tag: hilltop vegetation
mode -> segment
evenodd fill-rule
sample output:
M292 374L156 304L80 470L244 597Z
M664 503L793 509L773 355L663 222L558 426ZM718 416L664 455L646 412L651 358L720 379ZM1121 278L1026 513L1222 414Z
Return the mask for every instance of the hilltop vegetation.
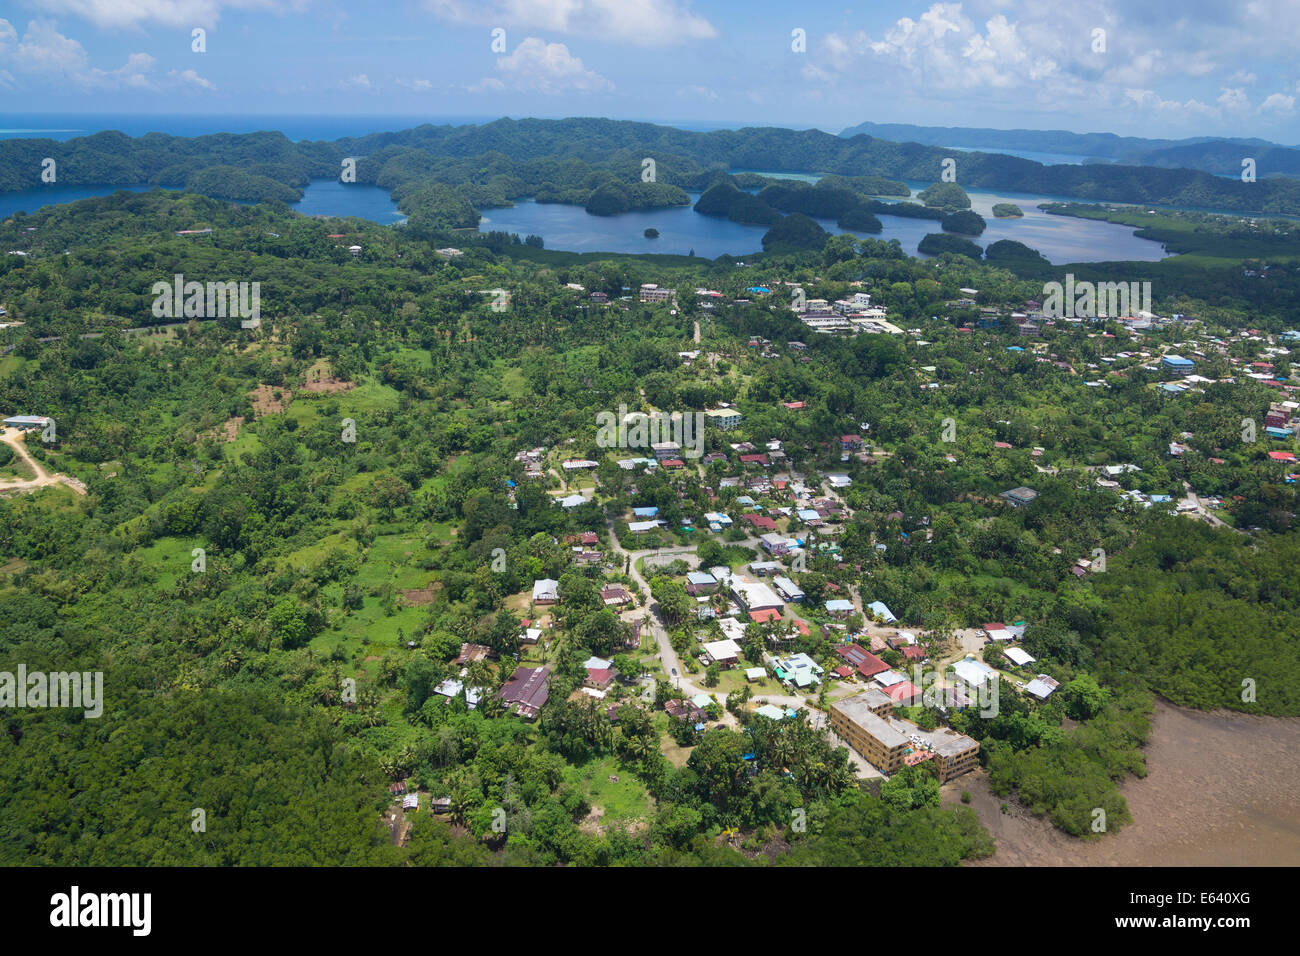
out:
M1296 716L1300 655L1294 642L1297 493L1265 441L1243 442L1240 420L1262 417L1276 390L1246 377L1179 397L1156 392L1162 373L1123 351L1288 324L1293 273L1215 290L1215 302L1190 298L1200 289L1158 285L1157 306L1195 314L1203 324L1153 329L1137 344L1118 323L1050 328L1044 342L1060 360L1025 350L1008 313L1043 289L960 237L976 254L912 260L894 243L827 235L804 211L781 213L768 251L739 268L731 258L572 256L504 234L451 233L441 213L397 227L295 216L274 201L251 207L161 190L82 201L0 224L0 240L32 253L0 260L0 301L27 326L4 331L0 405L57 419L58 443L27 446L50 468L85 481L85 498L62 486L0 501L0 666L104 671L104 717L57 709L6 710L0 742L0 858L13 864L503 864L953 865L992 850L972 811L939 806L939 787L924 768L899 774L877 793L859 789L846 755L804 717L773 722L743 706L713 709L702 732L663 713L674 690L649 636L637 647L599 593L607 581L638 590L613 542L634 507L655 506L668 524L645 541L697 545L712 560L743 562L750 546L680 522L741 504L720 479L739 467L731 443L782 440L789 470L851 474L838 554L814 554L799 581L811 594L852 593L883 602L938 647L955 628L1027 619L1024 646L1063 688L1041 704L1006 686L998 716L958 715L953 725L977 738L991 783L1072 834L1084 834L1095 806L1123 825L1122 780L1144 770L1141 747L1153 693L1188 706ZM743 416L733 432L705 431L705 448L728 459L704 469L625 471L598 438L598 415L621 407L698 410L725 402ZM263 327L242 330L238 318L166 322L151 315L151 284L176 275L261 282ZM865 289L909 335L817 336L789 310L794 287L831 302ZM1091 467L1132 462L1123 487L1150 495L1219 495L1226 527L1210 528L1100 488ZM536 723L506 713L496 692L517 664L553 667L551 697ZM691 620L686 592L666 571L650 581L683 658L718 626ZM615 657L622 673L648 676L597 702L580 693L590 655ZM403 846L380 821L399 779L425 799ZM841 637L813 600L810 629L789 646L825 662ZM1260 346L1236 338L1197 365L1208 378L1225 379ZM770 192L783 205L835 201L835 184ZM838 439L857 428L882 455L841 462ZM621 299L646 281L677 292L678 307ZM595 532L603 563L577 565L569 536ZM531 607L532 581L556 579L562 604ZM997 307L992 319L955 302L968 286ZM998 495L1021 484L1040 492L1028 508L1010 508ZM546 642L522 644L522 621L546 615ZM1110 568L1079 577L1074 562L1101 548ZM527 477L518 452L544 447L541 478ZM462 673L482 701L436 690ZM440 186L452 220L475 207ZM577 478L560 463L581 456L599 464ZM458 664L467 641L498 656ZM770 637L756 626L745 636L747 658ZM554 501L578 488L593 498L566 509ZM427 809L431 795L450 800L444 823ZM190 830L193 809L206 809L206 835Z

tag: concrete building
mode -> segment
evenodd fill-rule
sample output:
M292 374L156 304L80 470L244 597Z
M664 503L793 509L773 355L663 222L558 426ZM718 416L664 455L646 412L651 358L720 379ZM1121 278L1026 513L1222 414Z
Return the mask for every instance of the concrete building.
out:
M722 430L732 430L740 424L741 416L739 412L734 409L713 409L705 411L708 423Z
M978 741L945 727L926 732L911 722L892 716L893 700L883 692L874 690L833 703L830 712L830 724L833 730L882 773L893 774L905 765L934 760L941 784L976 767L979 750Z

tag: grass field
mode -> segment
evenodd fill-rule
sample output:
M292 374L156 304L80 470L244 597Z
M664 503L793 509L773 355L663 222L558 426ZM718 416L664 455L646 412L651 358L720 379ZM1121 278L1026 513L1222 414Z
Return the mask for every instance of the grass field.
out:
M588 762L580 767L567 767L566 780L580 790L595 810L599 808L601 825L648 822L652 814L652 800L645 787L631 771L620 768L618 758L610 756Z

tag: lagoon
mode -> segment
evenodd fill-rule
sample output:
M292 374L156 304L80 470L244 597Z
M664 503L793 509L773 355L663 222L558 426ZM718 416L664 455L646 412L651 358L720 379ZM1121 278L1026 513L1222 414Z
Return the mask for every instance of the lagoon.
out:
M497 230L542 236L548 249L583 252L660 253L714 257L725 254L742 256L761 251L761 239L767 228L698 214L689 206L631 212L611 217L593 216L578 206L539 203L522 199L514 207L485 210L479 231ZM1168 256L1160 243L1136 237L1131 227L1046 214L1030 201L1048 197L971 191L972 208L988 221L987 230L976 241L982 248L999 239L1013 239L1035 248L1055 264L1103 261L1157 261ZM871 238L898 239L905 253L921 257L916 247L925 234L940 231L938 222L880 215L884 232ZM991 208L997 202L1016 202L1026 214L1021 219L999 220L992 217ZM832 220L818 219L820 226L833 234L845 233ZM647 239L642 235L647 227L659 230L659 239ZM700 193L691 193L692 205Z
M336 180L313 180L305 189L302 200L289 205L291 209L308 216L354 216L382 224L393 224L406 221L404 216L390 198L387 190L374 185L341 183ZM21 211L32 214L44 206L68 203L83 199L112 195L115 191L146 192L156 187L144 185L126 186L65 186L52 184L20 191L0 194L0 219Z

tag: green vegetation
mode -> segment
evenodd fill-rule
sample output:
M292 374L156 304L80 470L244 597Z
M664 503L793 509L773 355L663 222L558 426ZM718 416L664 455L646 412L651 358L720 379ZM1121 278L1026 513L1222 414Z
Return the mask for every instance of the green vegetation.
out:
M992 208L992 214L997 218L1014 218L1023 217L1023 211L1018 205L1010 203L995 203Z
M945 231L970 236L980 236L986 228L986 221L980 216L969 209L965 209L946 215L941 221L941 228Z
M971 204L969 197L963 188L954 182L937 182L918 193L918 197L926 206L941 208L947 210L969 209Z
M249 207L163 190L83 201L0 223L0 241L32 253L0 260L0 300L25 326L4 331L0 405L57 418L59 442L28 446L46 467L85 482L85 497L63 486L0 499L0 668L103 671L104 716L59 709L6 709L0 742L0 859L15 864L279 863L812 865L958 863L991 850L970 807L943 807L925 766L898 774L874 796L858 787L847 756L804 715L776 722L753 714L742 672L709 670L697 648L720 634L671 567L640 565L685 672L727 699L700 730L663 712L676 693L648 633L629 647L630 626L599 597L610 581L641 591L611 533L629 549L696 543L700 563L736 567L758 554L740 527L716 536L698 525L707 510L749 514L726 477L758 475L730 446L780 439L791 473L849 473L835 553L812 550L800 579L808 634L751 624L740 643L748 666L773 642L831 664L840 637L818 603L835 593L881 601L936 649L959 627L1024 620L1033 674L987 654L1006 675L996 716L913 709L915 719L975 735L994 791L1085 837L1100 806L1112 832L1128 817L1119 784L1145 769L1141 750L1154 694L1187 706L1296 717L1297 487L1269 454L1291 444L1241 438L1242 418L1262 420L1277 389L1239 373L1265 346L1236 330L1290 328L1300 273L1284 258L1253 278L1227 259L1189 283L1168 263L1126 267L1153 280L1157 308L1194 317L1145 330L1140 341L1116 321L1045 326L1040 356L1010 320L1044 285L1031 249L933 233L941 259L909 259L895 243L828 235L803 211L778 212L760 254L748 260L560 254L527 237L454 233L449 223L478 215L459 187L435 183L406 227L295 216L275 200ZM708 467L625 471L598 437L598 415L620 408L700 411L726 402L743 416L732 431L705 430ZM151 313L151 285L178 273L197 279L247 277L262 284L262 328L242 329L237 318L161 320ZM813 335L790 309L794 288L831 303L865 290L907 334ZM551 667L550 698L534 722L507 713L497 692L518 665ZM1144 356L1196 339L1203 392L1157 392L1167 375ZM825 209L866 186L763 187L763 204ZM1166 513L1185 486L1222 500L1220 528ZM383 825L399 780L424 800L404 845ZM579 692L590 655L614 660L620 675L600 702ZM842 461L838 438L866 423L873 459ZM630 509L654 505L665 526L631 543ZM798 528L776 490L752 494L783 531ZM1042 670L1061 685L1040 703L1014 686ZM646 281L677 291L677 309L628 295ZM1134 463L1114 481L1152 507L1098 485L1098 465ZM595 533L600 563L575 564L573 535ZM561 604L530 606L536 579L557 579ZM1023 509L998 497L1021 484L1039 492ZM1076 560L1105 553L1106 573L1075 574ZM457 664L462 643L483 644L496 656ZM543 622L543 641L521 643L522 619ZM741 187L720 178L704 195L734 199ZM442 683L462 672L478 706ZM190 840L193 809L206 809L206 835ZM578 478L561 466L570 457L598 462ZM557 507L576 487L595 491L588 503ZM1270 354L1272 374L1293 381L1285 355ZM973 287L989 312L954 305ZM445 822L428 811L430 796L449 800ZM537 478L517 456L540 447ZM493 310L496 288L510 291L506 312ZM1116 275L1106 263L1079 275Z
M929 233L918 244L918 251L927 255L940 255L946 253L952 253L977 259L982 256L983 251L979 245L969 240L958 236L941 233Z

